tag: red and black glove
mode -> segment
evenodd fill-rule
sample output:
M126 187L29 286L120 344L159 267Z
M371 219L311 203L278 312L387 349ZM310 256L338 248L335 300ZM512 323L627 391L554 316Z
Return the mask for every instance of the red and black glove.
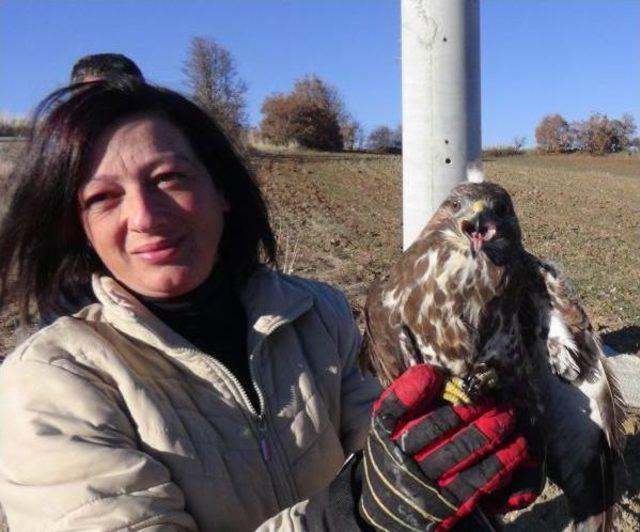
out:
M492 511L507 511L526 506L535 500L543 485L544 475L538 463L530 456L525 438L516 431L516 416L514 407L489 402L473 405L451 405L439 400L445 379L434 367L420 364L409 369L384 392L375 404L370 433L363 452L361 495L358 508L365 522L378 530L450 530L463 518L476 511L477 502L487 500ZM517 485L511 490L510 481L517 478Z

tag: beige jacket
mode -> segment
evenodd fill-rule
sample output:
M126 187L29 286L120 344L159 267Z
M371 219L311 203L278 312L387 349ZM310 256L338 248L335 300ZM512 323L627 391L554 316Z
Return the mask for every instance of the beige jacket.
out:
M0 500L6 512L11 530L255 530L320 530L326 487L349 453L363 445L370 406L380 390L376 380L361 377L356 366L360 338L345 299L338 291L316 282L285 276L264 268L251 278L242 296L249 321L248 343L251 371L263 411L256 414L235 377L214 358L199 351L157 319L110 277L95 277L92 285L100 303L90 305L74 316L61 318L20 345L0 367ZM305 499L315 494L313 506L308 511Z

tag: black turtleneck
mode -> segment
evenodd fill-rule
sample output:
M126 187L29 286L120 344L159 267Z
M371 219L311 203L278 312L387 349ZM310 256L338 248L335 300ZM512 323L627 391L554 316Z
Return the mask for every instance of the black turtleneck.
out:
M247 325L246 315L234 283L228 275L218 268L214 268L211 274L199 287L184 295L172 298L152 298L136 294L147 308L166 324L202 351L212 356L225 365L239 381L247 393L255 409L258 410L258 399L251 379L247 349Z

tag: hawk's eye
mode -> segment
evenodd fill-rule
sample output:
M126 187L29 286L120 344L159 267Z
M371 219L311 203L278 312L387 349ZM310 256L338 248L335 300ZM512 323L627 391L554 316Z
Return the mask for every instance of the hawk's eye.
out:
M461 204L459 200L453 200L451 204L454 211L455 212L459 211L461 206Z

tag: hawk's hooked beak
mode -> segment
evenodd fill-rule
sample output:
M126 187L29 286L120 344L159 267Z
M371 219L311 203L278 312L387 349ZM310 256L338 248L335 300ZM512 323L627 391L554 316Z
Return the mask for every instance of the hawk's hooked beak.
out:
M471 216L462 220L461 225L462 232L470 239L474 255L480 251L484 243L489 241L495 236L496 230L496 224L491 218L490 211L485 202L478 200L471 205Z
M484 211L487 207L486 203L480 200L478 200L472 204L471 209L473 213L478 214Z

